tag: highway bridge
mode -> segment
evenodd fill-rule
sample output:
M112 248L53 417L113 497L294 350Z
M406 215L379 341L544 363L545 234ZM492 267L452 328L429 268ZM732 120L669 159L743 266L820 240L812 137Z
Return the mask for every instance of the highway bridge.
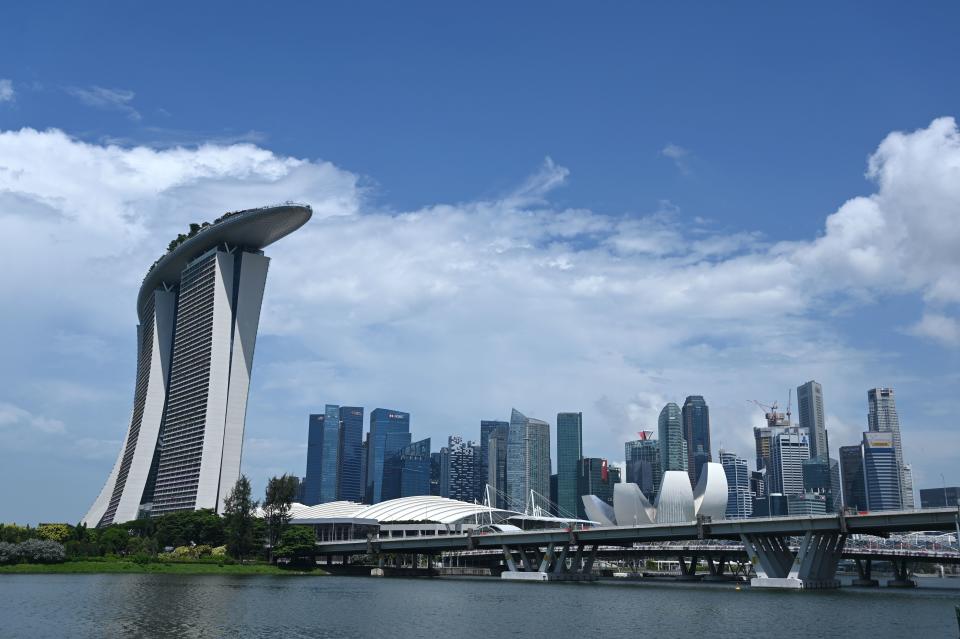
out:
M802 589L839 587L836 569L851 535L887 536L891 534L918 531L950 532L958 527L958 509L943 508L906 511L891 511L851 515L842 514L711 521L703 519L689 523L599 527L577 530L547 530L519 532L378 538L317 543L317 552L319 556L340 557L345 563L351 556L370 555L382 558L385 554L438 555L444 552L487 549L501 551L506 569L501 576L506 579L546 581L561 580L588 580L593 578L592 568L599 551L619 547L622 553L629 553L638 545L656 542L680 542L688 540L724 540L739 542L739 550L748 557L756 574L750 583L755 587ZM908 558L900 558L905 571Z

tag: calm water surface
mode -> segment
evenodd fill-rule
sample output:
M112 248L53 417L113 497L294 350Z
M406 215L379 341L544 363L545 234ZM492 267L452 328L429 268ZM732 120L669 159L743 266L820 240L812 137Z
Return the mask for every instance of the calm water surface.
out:
M490 579L386 579L353 577L187 576L169 575L0 575L0 637L311 637L364 638L525 637L554 639L591 636L671 638L822 637L888 639L958 637L954 606L960 602L960 590L919 589L910 591L845 589L819 592L736 591L732 585L647 584L519 584Z

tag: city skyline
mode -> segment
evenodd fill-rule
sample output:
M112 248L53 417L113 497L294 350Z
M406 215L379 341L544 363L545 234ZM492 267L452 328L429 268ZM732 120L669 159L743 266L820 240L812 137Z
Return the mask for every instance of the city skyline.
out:
M622 462L623 444L655 426L662 406L696 393L709 403L711 448L754 459L752 432L764 413L748 400L787 405L790 391L814 378L822 386L832 454L863 439L867 388L896 388L904 451L915 489L958 484L955 388L960 368L958 184L949 174L960 161L960 88L947 81L959 46L949 28L960 16L958 7L836 7L828 14L807 6L700 7L707 29L674 6L618 6L603 12L518 8L509 21L494 11L475 16L453 6L423 14L385 6L377 21L355 6L304 7L284 13L250 6L197 12L190 20L129 9L103 13L65 4L38 39L38 16L27 5L11 7L0 33L0 230L8 239L0 291L10 310L0 315L0 491L7 521L79 520L116 462L135 396L135 299L145 271L170 240L204 215L293 200L313 206L313 221L274 248L251 382L242 468L261 494L266 476L304 471L306 418L329 402L401 407L415 416L417 437L438 444L483 418L507 419L510 406L549 421L560 411L582 412L584 454ZM284 33L283 46L243 49L236 43L261 40L264 33ZM12 490L33 476L32 491Z

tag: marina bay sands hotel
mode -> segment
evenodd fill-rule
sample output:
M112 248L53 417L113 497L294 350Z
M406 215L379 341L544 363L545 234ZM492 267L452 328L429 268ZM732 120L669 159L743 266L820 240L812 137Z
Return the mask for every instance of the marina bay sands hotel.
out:
M312 215L311 207L291 204L228 213L211 224L192 225L190 235L181 235L149 270L138 293L137 362L133 412L119 455L101 492L82 521L90 527L176 511L209 508L222 512L224 499L239 477L244 427L252 363L269 260L261 250L304 225Z

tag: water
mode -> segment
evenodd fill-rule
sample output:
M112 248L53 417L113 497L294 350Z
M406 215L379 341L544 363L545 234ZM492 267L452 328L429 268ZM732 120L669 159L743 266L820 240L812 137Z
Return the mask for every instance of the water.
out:
M960 602L960 590L918 589L909 591L845 589L819 592L737 591L729 584L539 584L505 583L495 579L402 579L355 577L119 575L0 575L0 637L330 637L343 638L548 637L552 639L593 636L670 638L675 637L745 638L756 637L820 637L888 639L918 636L927 639L958 636L954 605Z

